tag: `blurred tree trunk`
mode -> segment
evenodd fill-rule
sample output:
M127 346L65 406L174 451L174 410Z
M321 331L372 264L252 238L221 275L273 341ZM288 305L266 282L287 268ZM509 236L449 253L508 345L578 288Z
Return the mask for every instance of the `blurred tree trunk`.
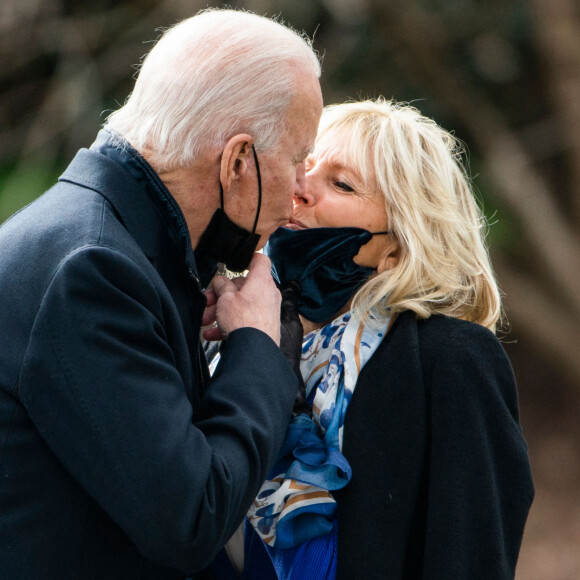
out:
M568 150L568 156L570 163L571 188L572 194L571 204L574 222L580 225L580 7L576 0L533 0L533 11L537 33L536 37L538 49L543 57L547 78L549 82L548 91L552 97L554 107L561 114L561 130L563 143Z
M508 316L518 334L527 336L546 360L556 362L571 384L580 385L580 358L577 353L580 339L580 217L565 214L557 196L536 165L515 131L511 129L499 106L473 87L457 68L447 66L451 40L444 23L436 13L428 12L415 3L402 9L398 1L372 0L371 6L393 54L410 76L419 79L428 90L469 131L469 141L474 144L494 185L493 192L517 216L529 247L531 268L517 263L508 256L496 256L494 261L501 287L506 291L505 303ZM574 28L561 43L566 46L557 52L549 41L538 46L550 45L550 59L560 58L559 66L566 62L565 70L553 75L559 109L556 116L567 120L566 132L571 135L566 150L573 175L580 176L580 131L576 130L580 103L580 87L572 79L580 79L580 52L573 48L580 43L580 25L571 18L566 18L567 29ZM535 0L550 12L554 5L550 0ZM580 193L577 176L572 196L577 201ZM555 4L566 5L568 0L557 0Z

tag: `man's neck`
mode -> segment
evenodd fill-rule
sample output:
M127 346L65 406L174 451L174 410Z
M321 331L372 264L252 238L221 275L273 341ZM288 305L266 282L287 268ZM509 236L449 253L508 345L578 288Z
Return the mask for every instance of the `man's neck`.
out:
M190 235L192 247L195 248L201 236L219 205L219 191L218 178L219 165L213 165L204 160L191 167L174 169L167 171L159 171L152 165L160 178L180 207L186 220ZM147 153L142 154L147 160Z

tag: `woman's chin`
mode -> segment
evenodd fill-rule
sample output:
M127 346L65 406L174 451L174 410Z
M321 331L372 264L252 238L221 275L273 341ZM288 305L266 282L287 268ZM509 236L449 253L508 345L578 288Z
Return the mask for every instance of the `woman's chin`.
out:
M294 218L291 218L289 222L287 223L285 227L289 229L296 230L309 229L307 225L301 222Z
M304 227L294 223L288 222L284 227L288 229L295 230L295 231L305 229Z

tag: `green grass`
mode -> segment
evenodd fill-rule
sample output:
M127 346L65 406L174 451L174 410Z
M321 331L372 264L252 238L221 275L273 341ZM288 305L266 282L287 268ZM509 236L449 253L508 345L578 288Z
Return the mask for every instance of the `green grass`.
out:
M62 170L61 166L56 167L54 163L37 160L29 160L16 165L0 167L0 224L20 209L34 200L55 183Z

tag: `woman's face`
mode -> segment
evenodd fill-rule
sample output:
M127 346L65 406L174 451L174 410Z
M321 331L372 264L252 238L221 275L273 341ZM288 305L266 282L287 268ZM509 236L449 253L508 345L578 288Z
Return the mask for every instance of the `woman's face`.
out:
M363 183L356 169L343 163L341 153L346 147L350 136L347 130L329 132L317 141L314 152L306 160L305 190L303 195L294 197L293 217L287 227L295 229L322 227L359 227L374 233L388 231L388 220L383 197ZM379 235L372 238L367 244L363 245L354 260L357 264L383 270L386 258L392 250L391 236Z

